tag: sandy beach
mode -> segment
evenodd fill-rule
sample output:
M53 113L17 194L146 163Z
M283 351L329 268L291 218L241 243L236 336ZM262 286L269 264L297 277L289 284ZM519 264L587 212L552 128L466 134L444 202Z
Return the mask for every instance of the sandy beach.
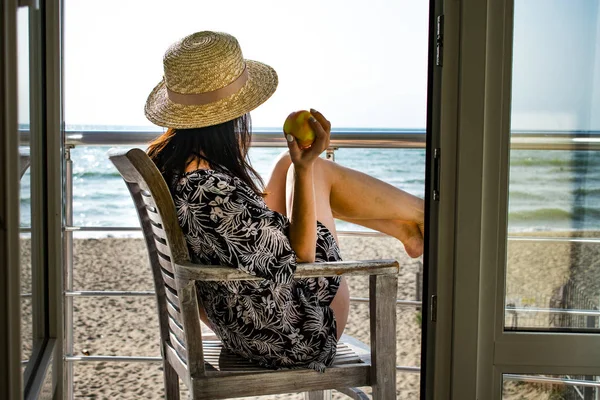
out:
M159 356L159 337L154 298L150 297L82 297L74 299L74 355L114 355ZM513 302L517 307L548 307L547 301L567 278L574 277L579 282L596 282L582 287L587 295L598 297L600 248L598 244L560 245L553 243L530 243L510 242L508 254L507 303ZM140 239L105 238L101 239L74 239L74 289L79 290L154 290L147 262L144 242ZM159 363L114 363L83 362L75 364L75 398L83 399L162 399L162 374ZM399 278L398 298L414 300L416 296L416 274L422 270L421 259L409 259L399 241L389 238L370 238L340 237L340 246L345 260L392 258L398 260L401 266ZM419 366L421 349L419 311L414 307L397 307L397 364L404 366ZM346 332L368 344L369 340L368 307L367 303L353 303ZM419 374L397 373L397 399L419 399ZM506 399L547 399L549 392L526 385L507 384L505 388ZM352 296L367 297L368 289L367 279L351 278L349 282ZM549 317L545 315L527 316L519 315L519 327L523 322L547 327ZM23 321L31 320L29 301L23 300ZM27 239L23 241L22 263L26 266L29 255ZM22 277L22 291L28 292L29 276L25 267ZM300 393L260 398L303 399ZM24 338L30 333L30 327L23 323ZM23 349L25 356L30 347L25 340ZM346 398L334 392L334 398ZM513 320L507 316L507 324Z

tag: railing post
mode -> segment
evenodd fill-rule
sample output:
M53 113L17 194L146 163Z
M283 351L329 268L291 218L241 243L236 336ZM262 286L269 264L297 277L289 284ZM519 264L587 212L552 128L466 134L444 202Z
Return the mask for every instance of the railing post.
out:
M73 319L73 297L63 295L64 297L65 344L64 351L64 384L66 400L74 400L73 363L67 360L67 357L73 356L74 346ZM73 169L71 155L72 145L67 145L65 149L65 227L69 227L73 225ZM64 236L63 250L64 260L64 292L71 292L73 289L73 232L69 229L65 229Z
M328 147L326 151L326 159L331 161L334 162L335 162L335 150L339 149L336 147Z

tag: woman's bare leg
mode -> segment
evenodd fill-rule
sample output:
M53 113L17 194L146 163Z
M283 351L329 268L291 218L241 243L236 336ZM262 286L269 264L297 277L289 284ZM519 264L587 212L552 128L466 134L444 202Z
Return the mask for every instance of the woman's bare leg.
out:
M348 222L366 227L386 234L396 238L402 242L408 255L413 258L419 257L423 253L424 249L423 232L422 227L414 222L396 220L376 219L354 219L348 218L334 214L334 217Z
M336 215L341 218L383 220L396 220L416 223L418 225L422 225L424 220L424 200L417 197L380 180L363 173L320 158L317 167L325 171L332 181L331 198L331 205Z
M365 174L323 159L318 159L315 166L315 171L320 171L327 182L330 192L329 204L334 217L382 232L394 237L402 242L409 256L416 257L422 254L423 250L424 218L424 204L423 200L384 182ZM291 163L289 153L285 152L276 160L274 169L266 188L268 194L266 200L268 207L285 215L285 181L284 177Z

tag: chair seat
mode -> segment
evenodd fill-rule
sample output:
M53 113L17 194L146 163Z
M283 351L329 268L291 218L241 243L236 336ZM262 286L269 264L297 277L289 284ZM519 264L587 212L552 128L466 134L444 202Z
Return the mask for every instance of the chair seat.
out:
M216 340L203 340L203 348L205 364L208 373L213 372L218 372L253 373L274 371L260 366L225 349L220 341ZM353 347L355 347L346 343L339 342L337 346L337 353L333 365L328 368L338 367L343 365L356 364L364 364L365 362Z
M335 389L341 391L354 399L365 399L365 394L359 390L352 388L371 385L370 375L371 361L369 348L361 342L347 335L343 335L337 346L337 353L333 365L327 368L324 374L305 368L295 369L273 370L261 367L224 349L221 342L213 336L210 340L203 340L203 346L206 375L192 380L196 391L197 400L212 399L223 399L240 397L288 393L310 390L324 390Z

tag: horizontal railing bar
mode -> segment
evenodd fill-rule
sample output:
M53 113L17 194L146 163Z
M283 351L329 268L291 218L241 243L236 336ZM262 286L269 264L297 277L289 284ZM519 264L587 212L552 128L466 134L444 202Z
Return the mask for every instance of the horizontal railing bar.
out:
M65 359L66 362L161 362L163 358L159 357L154 357L132 356L66 356Z
M128 356L67 356L63 359L67 362L144 362L148 363L153 362L161 362L163 358L159 357ZM420 373L420 367L404 366L396 366L396 370L403 372L412 373Z
M396 303L401 306L411 306L422 307L422 303L421 301L413 300L397 300ZM369 299L368 298L360 297L350 297L350 301L352 302L363 303L369 303Z
M600 238L576 237L538 237L530 236L526 237L518 236L509 236L509 241L520 241L529 242L534 241L538 242L559 243L566 243L564 242L573 243L595 243L600 244Z
M151 297L155 295L155 291L67 291L63 294L68 297ZM508 307L504 310L508 312L533 312L556 313L575 315L596 316L600 317L600 311L592 310L582 310L576 309L570 310L551 308L553 309L539 308L520 308ZM396 303L401 306L409 306L422 307L422 302L415 300L397 300ZM350 297L350 302L364 303L368 303L370 299L363 297ZM23 294L22 297L30 297L32 294Z
M67 291L63 294L68 297L150 297L155 295L155 291Z
M530 236L526 237L520 236L513 236L509 235L507 240L512 241L535 242L554 242L585 243L600 243L600 238L572 237L550 237ZM63 229L68 232L99 232L122 231L141 231L141 227L131 226L123 227L105 226L67 226ZM376 237L387 237L389 236L380 232L370 231L338 231L338 236Z
M122 227L116 227L112 226L108 227L96 226L67 226L63 229L67 232L99 232L122 231L141 231L141 227L128 226Z
M396 370L401 372L408 373L420 373L421 371L420 367L406 366L396 366Z
M367 129L339 130L334 129L331 134L331 146L341 148L425 148L426 131L422 129L402 130ZM548 150L600 150L600 131L513 131L511 135L511 149ZM162 133L162 131L136 130L100 130L96 131L68 130L66 134L66 144L71 146L88 145L104 145L108 146L123 145L145 145ZM281 132L277 130L256 129L253 133L253 146L260 147L286 147L286 143ZM21 143L24 145L29 143L29 131L20 129Z
M552 313L572 315L587 316L593 316L600 317L600 311L596 310L570 309L547 308L525 307L519 307L521 308L513 307L507 307L504 309L508 312L519 312L542 313Z
M523 382L536 383L560 384L563 385L572 386L591 387L600 388L600 382L596 382L587 380L565 379L561 378L556 378L541 376L533 376L510 374L506 374L502 376L504 380L519 381Z
M330 146L339 148L343 147L348 148L425 148L425 130L379 130L375 129L335 130L331 132ZM106 146L129 145L144 146L163 133L160 131L131 130L126 131L97 130L99 131L66 131L66 144L71 146L94 145ZM254 129L252 135L252 147L288 147L282 133L276 130ZM27 132L21 131L22 142L27 143Z
M127 227L113 227L91 226L67 226L63 229L68 232L100 232L121 231L119 232L127 231L125 232L134 231L141 231L141 227L135 227L131 226ZM340 236L349 236L372 237L384 237L389 236L380 232L358 231L339 231L336 233Z

